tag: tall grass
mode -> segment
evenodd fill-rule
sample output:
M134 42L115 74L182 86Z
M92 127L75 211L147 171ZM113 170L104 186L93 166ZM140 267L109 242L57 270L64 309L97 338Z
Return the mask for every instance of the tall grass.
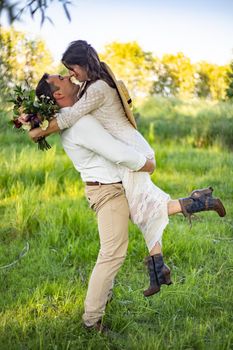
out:
M145 103L138 111L138 121L141 128L142 132L146 133L150 140L153 141L155 137L159 140L164 141L172 140L180 143L189 144L197 148L202 147L206 147L217 144L223 147L233 148L233 106L231 103L219 102L211 102L191 100L186 101L178 100L174 98L169 99L159 98L150 98Z
M229 138L232 132L232 117L231 106L223 104L212 106L203 102L199 103L170 100L152 100L140 108L139 128L152 143L156 152L157 168L152 177L153 181L175 198L186 195L195 188L211 185L215 188L215 194L223 199L228 215L222 219L212 212L196 215L191 229L185 219L179 215L170 218L170 224L166 229L163 240L164 258L172 270L173 286L164 286L160 293L148 299L143 298L142 290L148 285L143 259L148 254L142 236L136 227L130 224L129 231L130 242L127 259L117 278L112 302L108 305L104 322L111 327L112 333L108 336L88 332L82 327L81 319L89 275L93 267L98 251L98 231L94 213L88 208L80 178L61 148L58 135L52 138L53 149L45 153L39 152L26 136L17 133L6 127L6 113L2 112L0 123L1 128L0 139L1 143L0 202L1 223L0 228L0 267L16 261L12 267L0 269L0 349L152 349L207 349L214 350L231 349L233 345L232 318L233 224L232 215L233 179L232 174L233 160ZM222 139L212 138L198 142L194 132L202 125L208 136L214 127ZM20 259L20 254L28 241L29 252Z

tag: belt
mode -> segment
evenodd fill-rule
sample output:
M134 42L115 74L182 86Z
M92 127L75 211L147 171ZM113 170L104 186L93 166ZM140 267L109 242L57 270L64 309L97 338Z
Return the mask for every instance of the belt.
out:
M118 184L122 184L122 181L121 181L114 183L103 183L95 181L96 182L86 182L86 185L89 186L104 185L109 185Z

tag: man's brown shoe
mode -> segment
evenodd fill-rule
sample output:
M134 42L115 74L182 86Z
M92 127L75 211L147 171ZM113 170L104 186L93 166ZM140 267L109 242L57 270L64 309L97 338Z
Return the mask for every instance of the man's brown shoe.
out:
M91 330L98 332L98 333L107 334L110 330L107 326L103 325L103 321L101 319L94 324L95 325L87 326L84 322L84 327L89 331L93 331Z

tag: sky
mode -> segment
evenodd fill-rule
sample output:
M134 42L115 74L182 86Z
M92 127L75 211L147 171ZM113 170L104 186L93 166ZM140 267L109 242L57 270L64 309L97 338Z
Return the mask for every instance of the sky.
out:
M176 54L181 51L194 62L203 60L221 65L229 63L233 57L233 0L114 0L73 0L73 6L69 7L72 19L70 23L65 16L61 5L56 1L52 4L48 14L54 22L54 26L47 22L40 28L40 18L36 17L34 21L30 19L29 14L25 15L20 23L13 25L16 29L27 31L29 36L40 36L45 40L55 60L59 61L69 42L79 39L86 40L99 52L103 51L105 45L114 41L124 42L137 41L144 51L150 51L160 57L166 53ZM3 18L3 24L7 23Z

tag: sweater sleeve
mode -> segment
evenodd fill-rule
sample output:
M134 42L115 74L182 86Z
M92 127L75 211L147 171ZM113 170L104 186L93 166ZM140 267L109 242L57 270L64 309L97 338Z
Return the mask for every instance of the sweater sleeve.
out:
M96 86L96 83L93 83L87 90L81 98L71 107L65 109L56 115L58 126L61 130L68 128L72 126L82 117L101 107L104 102L105 96L103 92L100 88Z

